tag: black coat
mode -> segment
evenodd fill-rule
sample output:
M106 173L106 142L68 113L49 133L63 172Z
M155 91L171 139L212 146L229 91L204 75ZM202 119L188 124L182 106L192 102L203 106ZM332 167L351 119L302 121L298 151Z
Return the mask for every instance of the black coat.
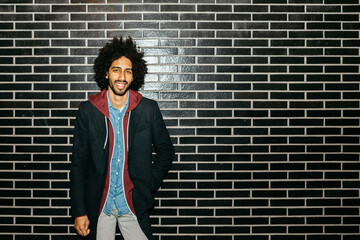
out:
M148 211L154 206L154 194L160 186L168 171L174 158L174 149L157 103L152 100L141 97L135 108L131 110L128 124L128 152L127 156L128 174L134 187L131 192L133 207L140 226L144 232L148 239L152 239L152 233ZM86 101L80 105L77 116L74 131L74 143L73 156L71 166L70 188L71 204L71 212L73 217L88 215L90 222L90 234L87 239L96 239L96 234L97 220L100 213L100 203L103 196L105 182L108 175L109 149L109 141L107 141L107 134L112 133L107 127L103 112L99 111L99 106L94 106L92 102ZM105 110L106 105L103 99L105 90L98 94L97 99ZM136 92L130 91L132 95L140 94ZM155 155L151 154L153 149L155 150Z

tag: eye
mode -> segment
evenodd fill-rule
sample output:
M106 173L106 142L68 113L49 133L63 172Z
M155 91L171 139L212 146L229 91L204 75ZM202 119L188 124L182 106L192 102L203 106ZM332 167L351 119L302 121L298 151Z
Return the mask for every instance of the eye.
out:
M126 70L126 74L131 74L133 72L130 70Z

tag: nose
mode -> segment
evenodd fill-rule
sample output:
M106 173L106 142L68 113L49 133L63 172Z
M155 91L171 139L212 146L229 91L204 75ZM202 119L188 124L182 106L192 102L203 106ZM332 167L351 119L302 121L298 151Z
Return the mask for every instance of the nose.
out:
M123 71L120 73L119 80L124 81L125 81L126 77L125 79L125 71Z

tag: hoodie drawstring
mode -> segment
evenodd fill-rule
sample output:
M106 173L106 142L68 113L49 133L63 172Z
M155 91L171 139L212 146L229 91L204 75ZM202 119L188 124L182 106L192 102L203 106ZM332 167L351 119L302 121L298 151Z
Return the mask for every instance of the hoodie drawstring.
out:
M106 138L104 144L103 149L105 149L107 143L108 137L108 124L106 116L104 116L106 128Z
M129 127L130 123L129 125L130 121L131 111L129 111L129 114L127 126L127 151L129 151Z

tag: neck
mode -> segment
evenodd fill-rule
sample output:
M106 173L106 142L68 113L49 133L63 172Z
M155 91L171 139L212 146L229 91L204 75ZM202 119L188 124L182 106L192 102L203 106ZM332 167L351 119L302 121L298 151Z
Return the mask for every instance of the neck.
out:
M115 108L120 109L124 107L126 103L127 98L129 93L129 91L128 91L122 96L117 95L113 93L113 92L109 87L108 91L109 99L112 104Z

